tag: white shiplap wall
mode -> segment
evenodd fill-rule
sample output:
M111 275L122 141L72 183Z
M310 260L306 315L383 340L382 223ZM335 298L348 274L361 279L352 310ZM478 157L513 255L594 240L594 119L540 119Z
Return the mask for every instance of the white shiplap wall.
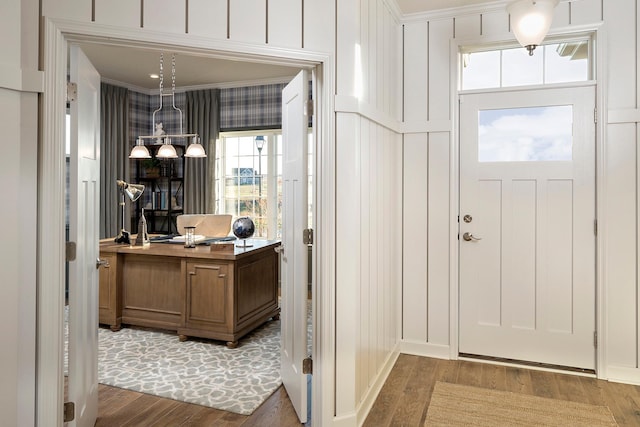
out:
M404 136L403 269L403 344L403 351L441 357L456 357L451 353L450 316L449 295L456 283L449 275L456 268L449 257L452 230L457 230L457 212L450 212L450 198L455 196L455 189L450 188L451 167L456 164L453 135L452 108L456 101L448 92L450 80L455 78L456 70L450 68L450 39L481 40L485 38L510 40L508 15L503 8L487 3L486 9L463 9L413 17L404 21L405 56L404 85ZM639 6L637 0L607 2L600 0L583 0L575 2L561 2L556 9L552 26L556 31L602 24L600 43L605 43L599 84L603 92L608 120L599 154L602 167L599 201L599 235L603 250L600 277L605 313L601 323L601 345L605 346L600 375L615 380L640 383L638 316L640 305L638 287L639 238L638 166L640 153L636 147L639 140L639 70L638 39Z
M336 251L336 305L336 424L341 425L355 425L362 422L396 357L399 338L399 301L401 282L401 166L400 106L398 99L401 71L401 32L396 16L384 0L338 2L337 60L339 64L336 82L336 181L337 228Z

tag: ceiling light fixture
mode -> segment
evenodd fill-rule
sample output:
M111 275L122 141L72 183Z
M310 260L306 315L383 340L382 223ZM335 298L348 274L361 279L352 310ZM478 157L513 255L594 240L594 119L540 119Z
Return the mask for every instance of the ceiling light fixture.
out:
M177 158L178 156L175 148L172 144L172 139L187 139L187 148L185 153L185 157L207 157L203 147L200 143L200 139L197 133L183 133L183 117L182 110L175 106L175 54L172 55L172 89L170 94L165 94L163 87L163 53L160 54L159 93L159 107L153 112L151 122L151 128L155 130L153 135L144 135L138 136L135 146L131 150L129 157L135 159L150 158L151 156L147 148L144 144L145 140L155 140L157 144L162 144L156 153L156 157L163 159ZM172 108L179 113L179 133L175 134L169 134L165 132L162 122L156 122L156 114L163 109L163 98L170 95L172 99ZM188 139L193 138L193 142L189 144Z
M533 55L533 51L543 40L547 34L551 24L553 17L554 10L560 0L517 0L510 3L507 7L507 11L510 16L511 28L520 44L528 50L529 55Z

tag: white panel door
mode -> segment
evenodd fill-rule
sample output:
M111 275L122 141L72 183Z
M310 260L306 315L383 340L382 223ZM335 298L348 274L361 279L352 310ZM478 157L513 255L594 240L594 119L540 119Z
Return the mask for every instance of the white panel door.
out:
M302 363L307 354L307 291L308 247L303 241L303 230L308 227L307 168L307 138L308 117L305 113L306 102L309 98L308 93L308 73L302 70L282 91L283 183L282 246L281 293L281 378L301 423L307 421L307 376L302 373Z
M69 375L68 380L69 400L75 403L75 420L69 426L94 426L97 417L98 391L98 353L98 280L97 259L99 255L99 227L100 123L99 111L100 105L100 76L78 46L70 46L70 81L77 83L77 100L71 102L71 121L70 202L70 241L76 242L76 260L69 263Z
M594 333L595 329L595 132L594 114L595 89L590 87L461 95L460 107L460 207L459 232L460 270L460 318L459 351L463 353L589 369L595 369Z

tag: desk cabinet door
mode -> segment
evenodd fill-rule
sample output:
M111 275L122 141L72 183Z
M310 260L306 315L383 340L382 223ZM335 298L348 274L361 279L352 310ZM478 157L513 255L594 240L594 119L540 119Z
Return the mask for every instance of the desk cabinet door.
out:
M108 325L115 329L120 326L120 310L117 273L118 271L117 258L117 254L109 254L100 252L100 258L107 262L99 267L99 323Z
M229 332L233 330L233 286L232 269L225 264L200 262L187 262L187 290L185 327L194 329L205 328L216 331Z

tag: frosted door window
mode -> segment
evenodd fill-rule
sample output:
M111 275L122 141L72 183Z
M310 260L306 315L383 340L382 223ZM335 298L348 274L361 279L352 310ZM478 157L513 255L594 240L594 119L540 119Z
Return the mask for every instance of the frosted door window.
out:
M478 161L483 162L554 161L572 161L572 136L573 110L571 105L565 106L553 106L488 110L478 111Z

